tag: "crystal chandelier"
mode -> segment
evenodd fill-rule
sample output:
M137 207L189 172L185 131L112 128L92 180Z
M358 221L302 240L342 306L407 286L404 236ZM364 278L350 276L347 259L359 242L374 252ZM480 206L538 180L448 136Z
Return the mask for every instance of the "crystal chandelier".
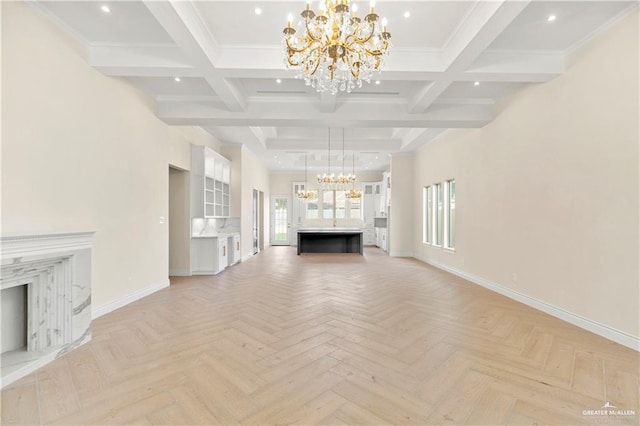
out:
M348 190L346 191L345 196L348 198L353 199L357 199L361 198L362 194L361 190L355 188L355 179L356 181L355 172L355 154L354 152L352 159L352 174L349 176L353 176L353 181L352 179L351 185L352 187Z
M297 192L297 195L298 199L304 200L306 201L311 199L314 198L314 193L311 191L307 189L308 185L307 176L307 155L305 152L305 189L302 189Z
M344 170L344 166L345 156L344 152L345 142L345 132L343 127L342 132L342 172L335 180L336 189L347 189L349 185L355 183L356 178L355 174L350 173L347 175L345 175Z
M335 187L336 179L335 174L331 174L331 130L329 127L328 132L328 167L327 172L322 175L317 175L317 181L321 188L326 189L332 189Z
M306 9L300 13L302 18L297 25L302 34L297 36L298 30L292 26L293 16L289 14L287 27L283 30L286 55L286 65L299 71L298 78L304 78L306 85L311 86L318 92L328 91L332 94L342 91L350 92L356 87L361 88L363 81L370 82L374 72L381 70L390 45L391 34L387 30L386 18L379 22L379 17L375 11L375 1L371 1L369 13L362 19L358 16L356 4L351 5L349 0L321 0L317 14L311 10L311 1L307 0Z
M353 185L355 183L356 177L354 173L345 174L344 171L344 128L342 130L342 155L343 163L342 172L337 176L333 173L331 173L331 130L329 127L328 136L328 171L322 175L318 175L318 184L324 189L347 190L349 185Z

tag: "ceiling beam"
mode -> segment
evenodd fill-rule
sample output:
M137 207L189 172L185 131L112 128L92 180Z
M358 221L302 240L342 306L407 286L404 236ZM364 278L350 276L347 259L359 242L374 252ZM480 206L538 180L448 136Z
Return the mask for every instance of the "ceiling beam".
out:
M230 111L242 111L246 105L246 100L230 80L216 72L213 65L218 59L219 46L207 28L191 2L145 0L144 4L160 24L187 56L201 71L203 77Z
M401 148L401 141L397 139L349 139L347 143L349 149L345 152L350 155L354 152L386 151L399 151ZM302 150L320 150L327 149L327 139L321 139L305 138L304 140L296 139L282 139L268 140L266 146L268 150L279 150L283 151ZM342 150L335 147L339 145L336 140L334 144L332 140L332 152L336 151L334 155L341 156Z
M202 72L195 67L179 47L174 45L158 46L147 46L125 45L116 46L92 45L89 49L89 64L107 75L118 76L161 76L172 77L179 76L184 77L201 76Z
M390 104L382 110L377 104L365 103L351 103L342 105L339 111L332 113L320 113L314 105L308 102L252 102L244 112L234 112L223 109L214 103L200 102L182 102L160 101L157 104L157 116L169 124L189 125L232 126L339 127L349 128L358 127L380 128L391 127L441 128L446 127L482 127L493 118L493 104L434 104L425 112L413 114L408 113L404 103Z
M328 91L320 93L320 111L324 113L333 113L336 111L337 99L337 95L333 94Z
M476 3L472 11L460 26L443 51L442 56L446 69L445 76L432 84L425 85L409 102L409 112L416 113L426 110L449 86L454 80L456 75L465 72L482 53L526 7L530 1L502 1L481 1Z

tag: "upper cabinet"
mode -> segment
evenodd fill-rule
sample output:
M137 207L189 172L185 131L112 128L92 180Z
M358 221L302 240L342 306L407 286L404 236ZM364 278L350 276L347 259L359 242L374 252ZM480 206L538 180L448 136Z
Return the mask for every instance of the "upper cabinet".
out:
M230 217L230 202L231 164L229 160L207 147L191 145L191 216L197 218Z
M376 183L370 182L363 182L362 184L363 190L362 201L363 221L363 225L365 228L374 226L374 217L376 217L376 212L377 208L375 202L375 197L374 195Z

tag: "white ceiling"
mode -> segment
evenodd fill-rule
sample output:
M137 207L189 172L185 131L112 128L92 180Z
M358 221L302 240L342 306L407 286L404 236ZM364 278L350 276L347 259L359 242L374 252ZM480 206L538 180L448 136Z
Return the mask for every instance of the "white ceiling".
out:
M638 6L635 1L489 1L377 0L377 13L388 18L393 46L384 71L372 82L349 94L318 94L285 69L282 31L289 13L296 15L306 6L304 0L150 1L37 1L32 3L89 47L89 64L109 76L126 79L155 99L158 117L169 124L200 126L226 144L246 144L271 170L304 170L304 154L308 152L310 171L325 171L327 163L328 131L331 127L331 163L342 165L342 128L348 165L355 153L356 171L387 169L390 154L414 151L450 128L479 128L493 120L495 102L524 85L548 81L563 73L565 56ZM357 1L360 12L368 8L368 1ZM112 10L107 14L100 9L105 4ZM558 17L552 23L547 20L552 13ZM263 10L260 16L254 12L256 6Z

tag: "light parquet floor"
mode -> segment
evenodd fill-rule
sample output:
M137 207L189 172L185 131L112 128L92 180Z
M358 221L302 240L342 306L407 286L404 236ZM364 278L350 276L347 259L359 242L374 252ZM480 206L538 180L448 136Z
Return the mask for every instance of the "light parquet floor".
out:
M2 390L2 424L492 424L639 424L639 353L621 346L415 260L391 258L376 249L367 249L364 256L319 254L296 256L294 247L274 247L214 277L172 278L170 287L93 321L93 341ZM584 410L599 410L608 401L628 415L588 415Z

